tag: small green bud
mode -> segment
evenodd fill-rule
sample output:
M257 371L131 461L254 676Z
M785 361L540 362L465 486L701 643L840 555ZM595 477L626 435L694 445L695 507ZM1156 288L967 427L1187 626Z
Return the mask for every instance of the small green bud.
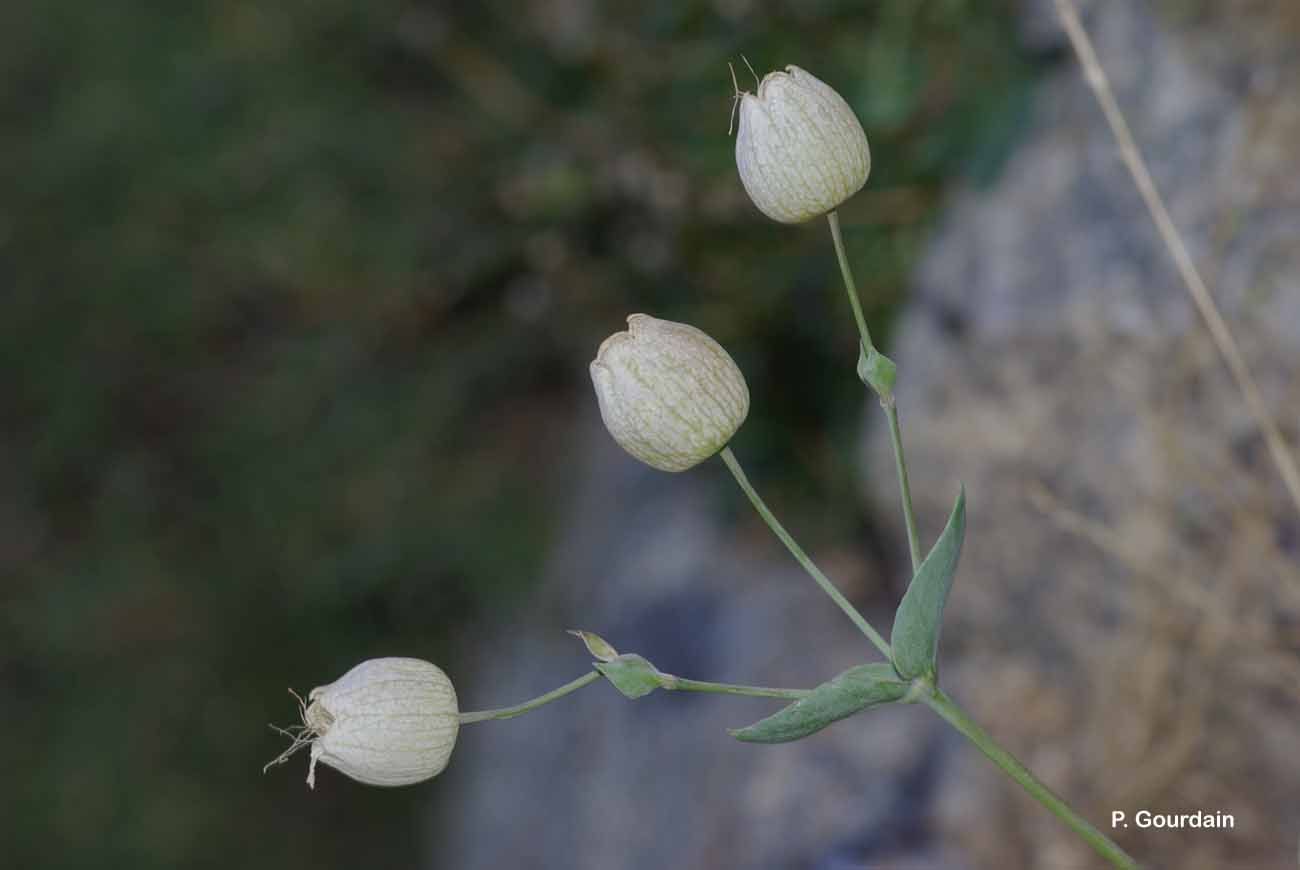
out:
M596 668L623 694L630 699L636 699L664 686L669 678L657 670L649 661L637 654L623 654L609 661L596 664Z
M891 396L896 381L897 371L895 363L873 347L867 348L860 346L860 354L857 366L857 372L860 379L883 399Z

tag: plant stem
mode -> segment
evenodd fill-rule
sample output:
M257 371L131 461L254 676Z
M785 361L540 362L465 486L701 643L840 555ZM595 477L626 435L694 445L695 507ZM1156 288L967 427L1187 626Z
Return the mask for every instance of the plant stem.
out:
M1057 796L1013 756L999 745L937 686L931 686L922 696L925 703L971 742L1005 773L1085 840L1096 852L1119 868L1138 868L1136 861ZM914 574L919 569L921 555L896 403L892 390L878 390L879 400L888 420L912 564ZM865 320L844 245L837 213L832 212L827 215L844 285L861 336L863 354L874 349ZM793 552L796 545L786 542ZM723 455L730 465L734 461Z
M593 670L580 677L556 689L517 705L503 708L460 713L459 720L461 724L466 724L488 720L509 719L522 715L586 686L603 677L599 672Z
M913 573L918 570L921 560L919 541L895 398L891 392L879 393L880 403L888 419L895 463L899 484ZM856 286L843 241L837 212L832 211L827 216L837 257L845 288L861 338L863 353L875 349L865 320Z
M883 638L822 572L779 522L755 490L729 447L720 450L720 456L756 510L768 526L805 570L888 660L891 656L889 645Z
M837 211L831 211L827 216L842 276L861 339L864 351L874 348L860 302L844 245Z
M1129 855L1065 803L980 727L940 689L933 687L920 698L981 751L1019 785L1077 833L1096 851L1118 868L1135 868L1139 866ZM889 648L883 639L822 573L775 518L749 482L730 448L724 448L720 455L760 515L801 565L887 658L891 658ZM683 680L666 675L666 681L676 681L678 685L664 688L679 688L690 691L707 691L786 698L804 697L807 693L799 690L767 689Z
M917 528L903 446L897 409L893 394L880 400L888 419L895 464L900 490L911 561L914 576L919 569L921 557Z
M762 697L797 700L810 695L810 690L761 687L692 680L665 674L664 688L670 690L710 693L754 697Z
M1130 856L1064 802L980 727L940 689L934 687L922 695L924 702L978 748L1011 778L1079 835L1096 851L1118 868L1135 868L1139 866ZM889 648L883 639L822 573L775 518L749 482L730 448L724 448L720 455L760 515L801 565L887 658L891 658ZM682 681L686 690L723 691L733 694L757 694L770 697L802 697L805 693L794 690L769 690ZM905 495L906 509L910 509L910 497Z
M666 690L797 700L810 695L810 690L749 686L687 679L663 673L661 687ZM602 677L598 671L594 670L556 689L517 705L503 708L459 713L460 724L466 724L490 720L510 719L527 713L588 685Z
M923 695L922 700L941 717L972 743L1006 774L1087 842L1097 853L1119 868L1139 868L1137 862L1120 847L1076 812L1036 777L977 724L943 691L934 686L933 691Z

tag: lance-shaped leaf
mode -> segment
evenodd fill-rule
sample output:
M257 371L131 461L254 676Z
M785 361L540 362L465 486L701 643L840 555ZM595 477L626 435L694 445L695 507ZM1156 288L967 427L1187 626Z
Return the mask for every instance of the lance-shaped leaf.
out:
M655 668L648 660L637 654L623 654L605 662L599 662L594 665L620 692L630 699L639 698L663 686L664 675Z
M891 636L893 659L898 674L909 680L921 676L934 677L937 673L937 650L943 612L958 563L965 533L965 494L963 485L948 522L938 540L917 571L896 613Z
M908 684L900 681L889 663L873 663L854 667L813 689L809 694L775 714L745 728L729 730L730 735L741 741L760 743L781 743L800 739L816 732L835 722L871 707L900 700L908 690Z

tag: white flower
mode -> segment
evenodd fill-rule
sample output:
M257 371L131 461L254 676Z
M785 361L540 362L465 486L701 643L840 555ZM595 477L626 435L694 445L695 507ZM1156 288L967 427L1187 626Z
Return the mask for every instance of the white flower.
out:
M791 65L786 70L768 73L759 84L756 95L745 92L739 96L739 129L736 142L736 159L742 183L756 206L769 217L782 223L800 223L832 211L864 186L870 171L870 152L865 132L851 108L836 91L801 68Z
M653 467L667 471L683 471L705 460L725 446L748 415L749 393L742 373L727 352L708 335L694 327L639 314L628 316L629 331L613 334L602 343L590 368L603 420L616 441L630 454Z
M303 726L285 732L294 743L267 767L282 762L304 745L311 745L307 784L314 789L316 763L324 763L362 783L380 786L398 786L416 783L434 777L447 766L460 727L457 700L451 681L441 669L426 661L410 658L382 658L363 661L334 682L311 690L306 706L299 703Z

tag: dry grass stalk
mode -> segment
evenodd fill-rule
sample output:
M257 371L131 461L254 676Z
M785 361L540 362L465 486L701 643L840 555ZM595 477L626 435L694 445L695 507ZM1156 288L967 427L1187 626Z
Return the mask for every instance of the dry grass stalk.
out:
M1121 155L1192 298L1267 444L1271 456L1296 507L1300 513L1300 470L1242 355L1238 345L1212 297L1166 207L1115 97L1088 35L1081 23L1074 0L1055 0L1056 8L1090 85L1117 142Z

